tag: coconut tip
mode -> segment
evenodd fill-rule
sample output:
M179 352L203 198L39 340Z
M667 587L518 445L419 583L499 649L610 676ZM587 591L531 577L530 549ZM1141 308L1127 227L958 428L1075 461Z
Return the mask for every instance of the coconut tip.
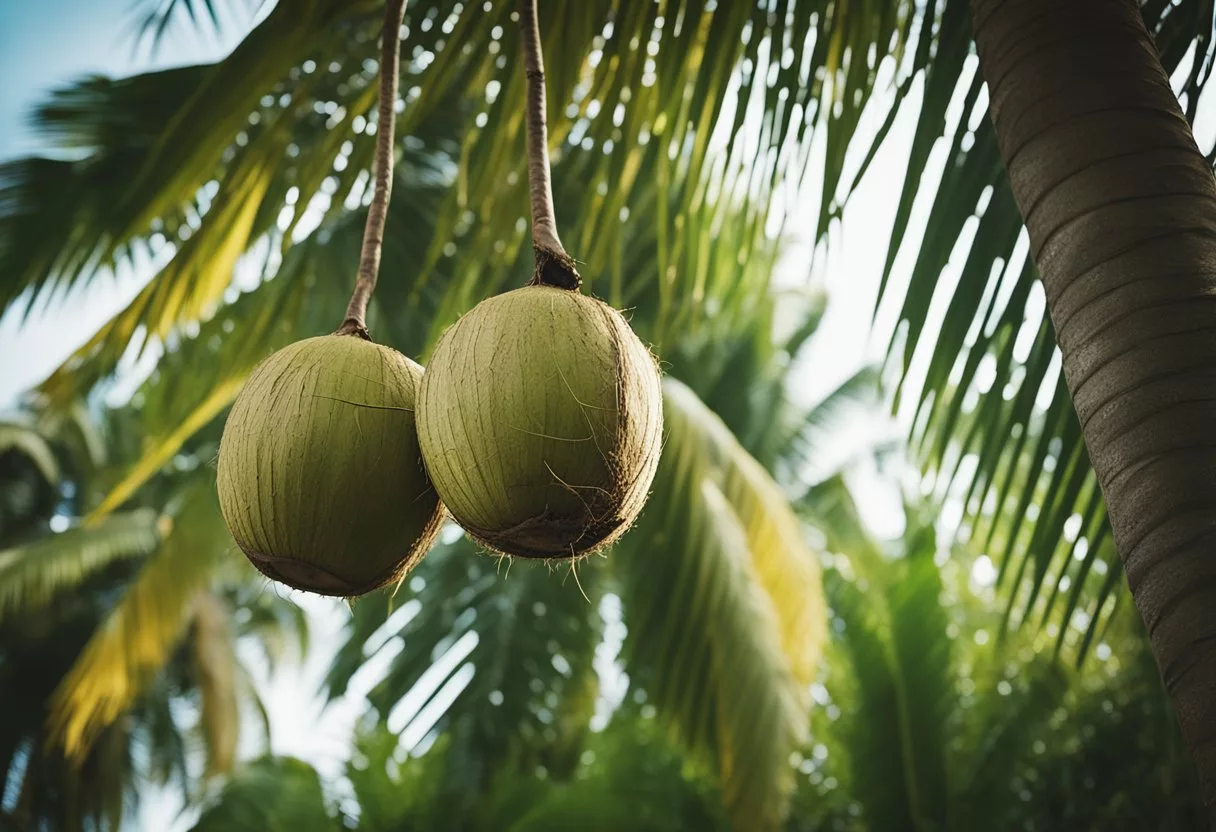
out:
M579 291L582 285L582 278L578 272L574 259L565 252L538 245L535 250L533 275L528 285L542 285L574 291Z
M372 343L370 333L364 322L352 317L347 317L339 327L332 334L338 336L353 336Z

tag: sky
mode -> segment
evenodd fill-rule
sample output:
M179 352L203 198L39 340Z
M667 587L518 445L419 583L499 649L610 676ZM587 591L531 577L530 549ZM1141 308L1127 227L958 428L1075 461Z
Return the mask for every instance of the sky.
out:
M871 320L915 119L915 108L909 107L896 123L832 236L826 252L811 245L818 196L794 207L791 228L805 230L781 261L779 281L803 285L809 280L827 289L831 304L794 383L794 396L808 403L821 397L866 363L882 357L895 310L887 309L872 329ZM122 75L173 64L213 60L225 54L243 33L240 26L230 25L216 37L171 33L155 57L133 50L134 18L131 0L0 0L0 161L39 150L44 146L26 122L29 109L52 89L87 73ZM345 756L354 719L362 709L362 696L376 676L376 667L369 667L353 682L351 695L325 710L315 693L346 618L346 610L333 601L291 593L311 614L314 647L305 666L260 680L264 696L273 702L272 746L275 753L296 755L318 766L323 775L336 775ZM13 311L0 318L0 411L10 405L17 394L39 381L136 292L151 273L148 265L97 280L92 288L55 305L51 316L35 314L24 324ZM865 517L879 536L894 537L902 530L899 493L891 478L867 463L851 479ZM174 819L177 808L171 799L146 801L138 827L153 829L184 828L190 816ZM854 425L854 439L892 434L892 426L877 416ZM912 216L907 239L916 240L923 232L929 207L921 200ZM942 167L944 148L938 148L928 169L931 180ZM902 257L892 282L906 280L909 261ZM958 263L952 263L943 279L957 279ZM949 296L948 292L934 302L939 314ZM838 453L854 444L845 436ZM417 614L403 607L398 616ZM607 618L620 613L605 609Z
M214 60L227 53L243 33L233 22L218 37L170 36L156 56L150 59L146 48L137 52L134 37L139 19L132 0L0 0L0 125L0 161L40 151L45 144L29 124L29 113L51 90L89 74L126 75L152 68ZM90 289L54 306L54 315L30 320L29 326L20 327L20 316L11 312L0 319L0 407L7 405L15 395L43 379L69 353L137 292L145 276L124 268L120 274L99 279Z

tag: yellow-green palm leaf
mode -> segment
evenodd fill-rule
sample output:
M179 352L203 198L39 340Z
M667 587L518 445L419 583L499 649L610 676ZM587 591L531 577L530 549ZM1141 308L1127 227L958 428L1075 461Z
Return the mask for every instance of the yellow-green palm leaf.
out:
M182 635L194 615L200 595L212 584L217 563L233 550L219 516L213 485L204 478L197 478L182 495L180 505L172 513L172 528L83 650L69 674L61 682L50 704L52 727L69 755L83 754L101 729L113 722L130 705L163 666L181 641Z
M810 689L826 630L819 565L788 502L766 471L745 451L724 424L684 384L669 378L664 383L666 441L651 500L638 525L611 556L622 582L628 622L627 667L642 670L642 683L688 744L715 753L727 806L738 828L771 829L780 821L794 776L787 759L806 736Z

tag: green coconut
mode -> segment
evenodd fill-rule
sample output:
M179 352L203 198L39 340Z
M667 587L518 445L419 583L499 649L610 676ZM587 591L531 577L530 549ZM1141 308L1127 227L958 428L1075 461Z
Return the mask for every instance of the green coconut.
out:
M413 412L422 368L394 350L352 335L329 335L302 340L274 353L257 366L230 411L220 443L217 478L221 512L230 531L251 562L268 577L296 588L336 597L360 595L395 580L411 568L429 548L441 524L442 507L421 461Z
M612 542L634 522L644 504L658 464L662 429L662 399L658 364L619 312L604 303L574 291L533 284L480 302L442 335L429 362L419 392L418 427L423 456L434 486L451 514L470 535L494 551L531 558L575 558Z

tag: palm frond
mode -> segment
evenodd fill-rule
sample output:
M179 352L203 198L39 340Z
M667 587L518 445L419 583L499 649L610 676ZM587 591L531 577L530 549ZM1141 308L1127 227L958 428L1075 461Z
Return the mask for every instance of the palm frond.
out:
M961 782L956 784L956 805L954 821L962 827L981 825L992 816L994 798L1010 788L1016 773L1016 766L1030 758L1034 743L1046 735L1050 721L1064 703L1071 681L1064 669L1056 662L1044 661L1022 668L1023 672L1009 684L1012 690L1007 699L994 697L991 690L986 701L1002 703L984 714L975 733L977 743L970 766L960 769Z
M198 593L210 585L216 563L231 551L231 543L219 515L212 481L200 476L187 487L175 512L171 530L93 636L50 700L50 720L55 735L69 756L84 755L99 732L125 711L170 657L192 615Z
M855 686L844 730L853 774L851 785L869 826L876 829L914 829L918 826L912 811L914 786L910 781L899 690L891 664L889 648L881 621L868 614L864 595L858 587L835 576L829 576L832 609L843 623L840 633L841 648L848 660Z
M139 15L135 37L137 43L148 39L154 49L161 44L166 34L175 25L185 25L201 33L208 30L217 34L223 30L222 16L251 16L265 5L266 0L229 0L225 3L214 0L142 0L137 11Z
M844 421L877 402L879 376L876 367L864 367L845 379L813 405L808 414L806 430L812 433L807 439L813 443L840 431Z
M207 774L229 771L235 760L240 720L236 673L237 664L233 635L228 623L231 612L215 594L204 591L196 595L192 603L193 617L190 643L200 702L200 726L207 753Z
M78 400L66 406L38 412L35 418L39 429L63 448L70 460L72 475L78 486L87 485L92 476L110 460L110 452L103 427L89 410L84 400Z
M29 614L48 604L60 593L75 586L94 572L117 561L146 557L156 549L168 524L152 509L142 508L111 515L94 526L76 526L60 533L49 533L23 545L0 552L0 621L19 615Z
M899 741L909 789L910 810L919 828L939 823L948 816L949 791L946 751L951 732L948 723L957 700L953 687L952 649L947 629L947 612L941 603L942 586L934 556L936 552L932 533L913 533L905 563L906 574L886 591L890 620L890 656L900 707L901 728Z
M189 744L174 712L177 704L173 694L173 681L165 675L154 683L131 711L129 722L133 755L142 757L144 770L136 788L149 784L179 788L186 794L192 790L190 779L191 762L187 761L189 753Z
M180 246L171 261L121 310L70 356L60 368L40 385L41 392L58 402L87 390L100 379L111 374L137 335L142 338L141 349L155 340L165 339L181 322L197 321L219 304L232 279L239 258L256 238L254 224L275 171L275 165L287 145L286 136L278 132L278 147L270 142L245 155L228 175L197 229Z
M46 437L34 426L19 422L0 422L0 454L13 449L31 460L49 484L58 485L60 478L60 466L54 451Z
M654 759L640 758L636 780L614 782L603 777L586 777L566 786L553 789L541 800L528 807L528 811L505 829L509 832L563 832L574 828L588 832L614 832L623 828L640 832L678 832L689 829L723 832L730 828L725 818L714 812L715 807L707 801L698 803L698 797L680 776L681 772L669 766L661 770Z
M687 449L696 448L709 463L707 475L715 481L742 525L751 555L751 565L758 581L777 609L781 644L796 680L809 682L815 674L826 632L825 609L817 557L808 546L803 529L777 485L765 469L744 452L730 432L687 388L671 378L664 383L665 411L673 415L673 426L683 419L686 436L678 436L673 428L666 438L667 445L678 439L688 443Z
M110 374L130 344L163 343L211 316L225 298L241 255L278 228L279 213L298 196L301 202L288 229L292 229L345 161L346 131L327 129L329 124L348 129L359 110L371 104L369 76L357 75L358 92L349 112L332 119L322 107L346 81L328 73L313 73L290 94L270 96L270 105L256 99L215 150L207 146L198 150L216 161L200 178L152 179L153 197L145 187L141 194L159 207L149 208L132 182L144 165L159 158L166 122L172 124L179 109L199 97L207 100L246 69L258 42L247 44L246 59L220 65L228 75L215 79L219 67L190 67L151 73L122 80L88 79L61 90L38 114L38 124L51 140L83 160L29 159L0 168L0 256L7 284L0 290L0 302L6 306L24 295L30 307L46 293L58 289L62 294L120 264L139 268L168 260L138 295L57 370L39 391L59 406ZM268 36L274 39L287 12L279 12ZM358 170L341 176L349 189ZM283 159L302 154L301 162L285 165ZM362 145L368 137L349 134Z
M706 832L725 832L730 828L711 769L697 763L673 741L660 724L631 712L619 714L604 732L598 733L587 743L589 753L571 783L553 788L524 805L521 817L508 827L513 832L570 829L603 830L628 828L648 832L673 832L696 829Z
M839 464L840 459L833 459L827 447L843 433L850 421L873 409L879 402L879 376L876 368L864 367L848 377L812 406L802 419L797 420L790 430L778 435L783 443L777 455L789 465L809 466L820 469L821 475L832 471L831 467L823 471L824 459L828 459L828 465ZM805 471L799 471L797 479L805 479Z
M131 578L132 564L114 564L114 568L96 572L52 604L0 623L0 686L5 692L5 718L0 721L0 775L6 784L5 805L22 829L44 826L51 828L117 828L135 807L142 789L154 783L184 782L187 775L184 741L172 714L173 687L164 677L142 694L125 717L103 728L87 753L70 759L50 734L45 716L48 701L106 615L114 597Z
M26 158L0 164L0 304L5 310L24 295L26 314L40 300L59 292L61 297L105 268L135 264L130 218L119 209L133 173L138 170L179 101L202 83L203 67L185 67L116 80L89 77L57 92L35 112L34 126L49 144L60 149L68 158ZM174 237L185 220L179 210L161 216L157 228ZM182 194L178 200L185 204L193 194Z
M840 643L852 669L857 691L846 729L851 758L852 784L872 828L942 828L950 818L952 794L947 780L949 727L957 702L952 666L952 644L941 599L942 585L934 558L935 551L931 528L912 531L906 557L895 563L869 563L867 571L880 583L876 586L856 585L834 574L831 588L832 607L841 620ZM885 605L867 604L867 598L882 593Z
M787 760L804 736L808 703L806 691L814 675L824 632L824 609L817 563L786 500L766 472L742 448L724 424L685 386L669 378L664 385L667 438L651 501L637 528L623 539L612 556L620 579L629 622L625 666L689 745L716 753L726 802L732 817L755 828L770 828L780 819L793 778Z
M865 562L872 562L878 558L878 545L869 532L843 474L838 473L812 486L794 505L798 514L824 536L826 545L830 551L860 558Z
M234 773L214 800L205 808L191 832L321 832L333 832L341 827L329 812L320 778L316 771L304 761L288 757L265 757L245 764Z
M382 724L360 726L353 740L354 752L343 770L351 785L359 806L358 827L369 832L390 832L395 829L461 827L469 808L460 805L468 796L445 788L452 755L448 737L440 737L424 756L402 759L398 751L399 737ZM477 828L476 824L463 823L467 827Z
M191 195L211 178L239 132L249 123L249 114L257 110L260 99L268 93L314 50L334 49L344 41L333 37L333 28L341 17L359 9L360 3L343 0L304 0L289 4L279 4L242 41L227 58L207 68L199 84L168 119L140 169L123 204L132 206L133 229L140 229L166 209L181 203L181 195ZM289 115L293 112L290 95L283 111Z
M821 104L832 148L845 148L875 82L877 59L901 47L906 28L895 13L863 3L838 4L826 13L839 31L821 38L815 3L797 4L776 15L757 4L681 3L679 8L619 8L615 0L599 0L578 10L542 3L559 204L585 271L619 306L653 298L655 342L677 327L697 326L705 296L738 306L750 295L737 275L738 265L766 262L767 201L800 184ZM340 0L279 4L230 56L214 65L146 76L134 83L92 82L115 113L136 115L129 142L99 106L71 109L53 122L60 136L83 133L86 164L63 165L38 159L16 165L1 218L30 234L7 233L13 290L52 280L69 283L161 226L174 235L194 213L206 219L221 204L248 206L236 190L227 199L197 199L212 181L224 193L243 178L231 175L243 158L283 158L273 125L290 125L282 187L271 185L253 228L270 233L280 209L295 207L289 231L317 195L338 208L370 163L371 73L362 65L374 59L375 3ZM512 275L522 236L515 223L526 204L522 175L522 77L508 7L436 1L410 4L405 32L407 105L400 124L403 136L429 135L440 122L461 127L446 155L462 161L459 180L438 217L425 255L415 266L415 300L440 268L458 276L433 323L438 328ZM217 286L207 279L196 289L148 287L148 336L189 323ZM185 276L223 272L207 252L245 236L240 225L211 243L182 246L161 283L181 283ZM107 355L121 354L135 309L105 337ZM71 247L35 232L44 225L75 230ZM73 388L80 391L109 370L99 361ZM639 228L650 229L650 243L641 249L628 244ZM740 222L724 222L724 208L747 204ZM84 183L92 201L81 207L70 196ZM109 180L81 182L86 171L105 169ZM168 0L157 7L169 14L183 3ZM790 59L804 49L810 60ZM749 156L766 159L757 169Z
M468 823L498 770L534 771L540 765L554 778L568 777L577 764L595 707L599 681L591 663L603 635L595 604L601 596L603 565L591 564L559 576L543 564L498 560L478 555L475 545L463 536L433 549L395 594L377 593L356 603L347 642L338 650L326 684L331 697L345 690L354 672L364 665L377 667L382 676L366 695L381 723L392 733L392 748L431 758L441 737L446 762L435 771L431 787L443 795L440 815L420 824L424 827ZM401 801L385 800L384 813L402 812ZM418 806L416 811L435 813L435 807Z

